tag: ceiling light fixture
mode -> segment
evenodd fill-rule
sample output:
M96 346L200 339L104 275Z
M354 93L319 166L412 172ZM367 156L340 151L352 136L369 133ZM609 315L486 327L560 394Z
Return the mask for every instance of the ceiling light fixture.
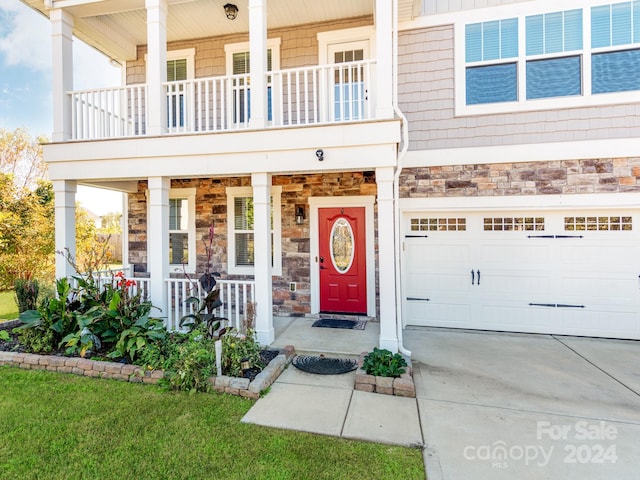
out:
M230 20L235 20L237 16L238 12L238 8L236 5L228 3L224 5L224 9L226 17Z

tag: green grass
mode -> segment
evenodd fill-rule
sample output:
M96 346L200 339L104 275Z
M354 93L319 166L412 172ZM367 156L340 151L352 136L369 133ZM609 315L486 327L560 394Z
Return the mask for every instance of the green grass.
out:
M12 367L0 367L0 479L216 479L303 479L425 479L421 451L417 450L274 429L239 423L241 419L254 403L239 397L211 394L165 393L157 387L47 372L23 370Z
M13 291L5 291L0 293L0 322L7 320L12 320L18 318L18 308L15 302L15 297Z

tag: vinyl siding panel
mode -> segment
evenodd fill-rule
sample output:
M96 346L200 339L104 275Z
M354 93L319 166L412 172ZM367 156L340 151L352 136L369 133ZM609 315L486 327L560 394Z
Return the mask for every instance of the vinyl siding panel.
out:
M454 116L454 49L453 26L441 26L431 28L402 32L399 37L399 59L398 84L399 106L408 118L409 126L410 150L419 150L505 145L636 137L640 136L640 104L632 104L499 114L478 116Z
M530 0L424 0L423 5L423 15L428 15L443 14L447 13L495 6L499 6L525 2Z

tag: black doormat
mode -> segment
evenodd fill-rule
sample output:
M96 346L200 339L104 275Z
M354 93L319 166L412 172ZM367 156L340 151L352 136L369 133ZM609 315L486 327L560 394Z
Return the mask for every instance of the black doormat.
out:
M320 356L296 356L292 363L297 368L308 373L324 375L331 375L347 373L356 369L357 367L357 360L345 358L336 358Z
M366 321L362 320L333 319L320 318L313 323L311 327L335 328L342 329L351 329L364 330L366 325Z

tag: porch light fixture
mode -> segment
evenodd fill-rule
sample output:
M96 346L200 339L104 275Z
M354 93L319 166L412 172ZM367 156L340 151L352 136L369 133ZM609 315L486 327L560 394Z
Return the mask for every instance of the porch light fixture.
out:
M315 154L318 161L323 161L324 159L324 151L321 149L317 149L319 150L316 150Z
M224 5L224 9L226 17L230 20L235 20L237 16L238 12L238 8L236 5L228 3Z
M305 209L303 205L296 205L295 208L295 222L297 225L301 225L304 223L305 215Z

